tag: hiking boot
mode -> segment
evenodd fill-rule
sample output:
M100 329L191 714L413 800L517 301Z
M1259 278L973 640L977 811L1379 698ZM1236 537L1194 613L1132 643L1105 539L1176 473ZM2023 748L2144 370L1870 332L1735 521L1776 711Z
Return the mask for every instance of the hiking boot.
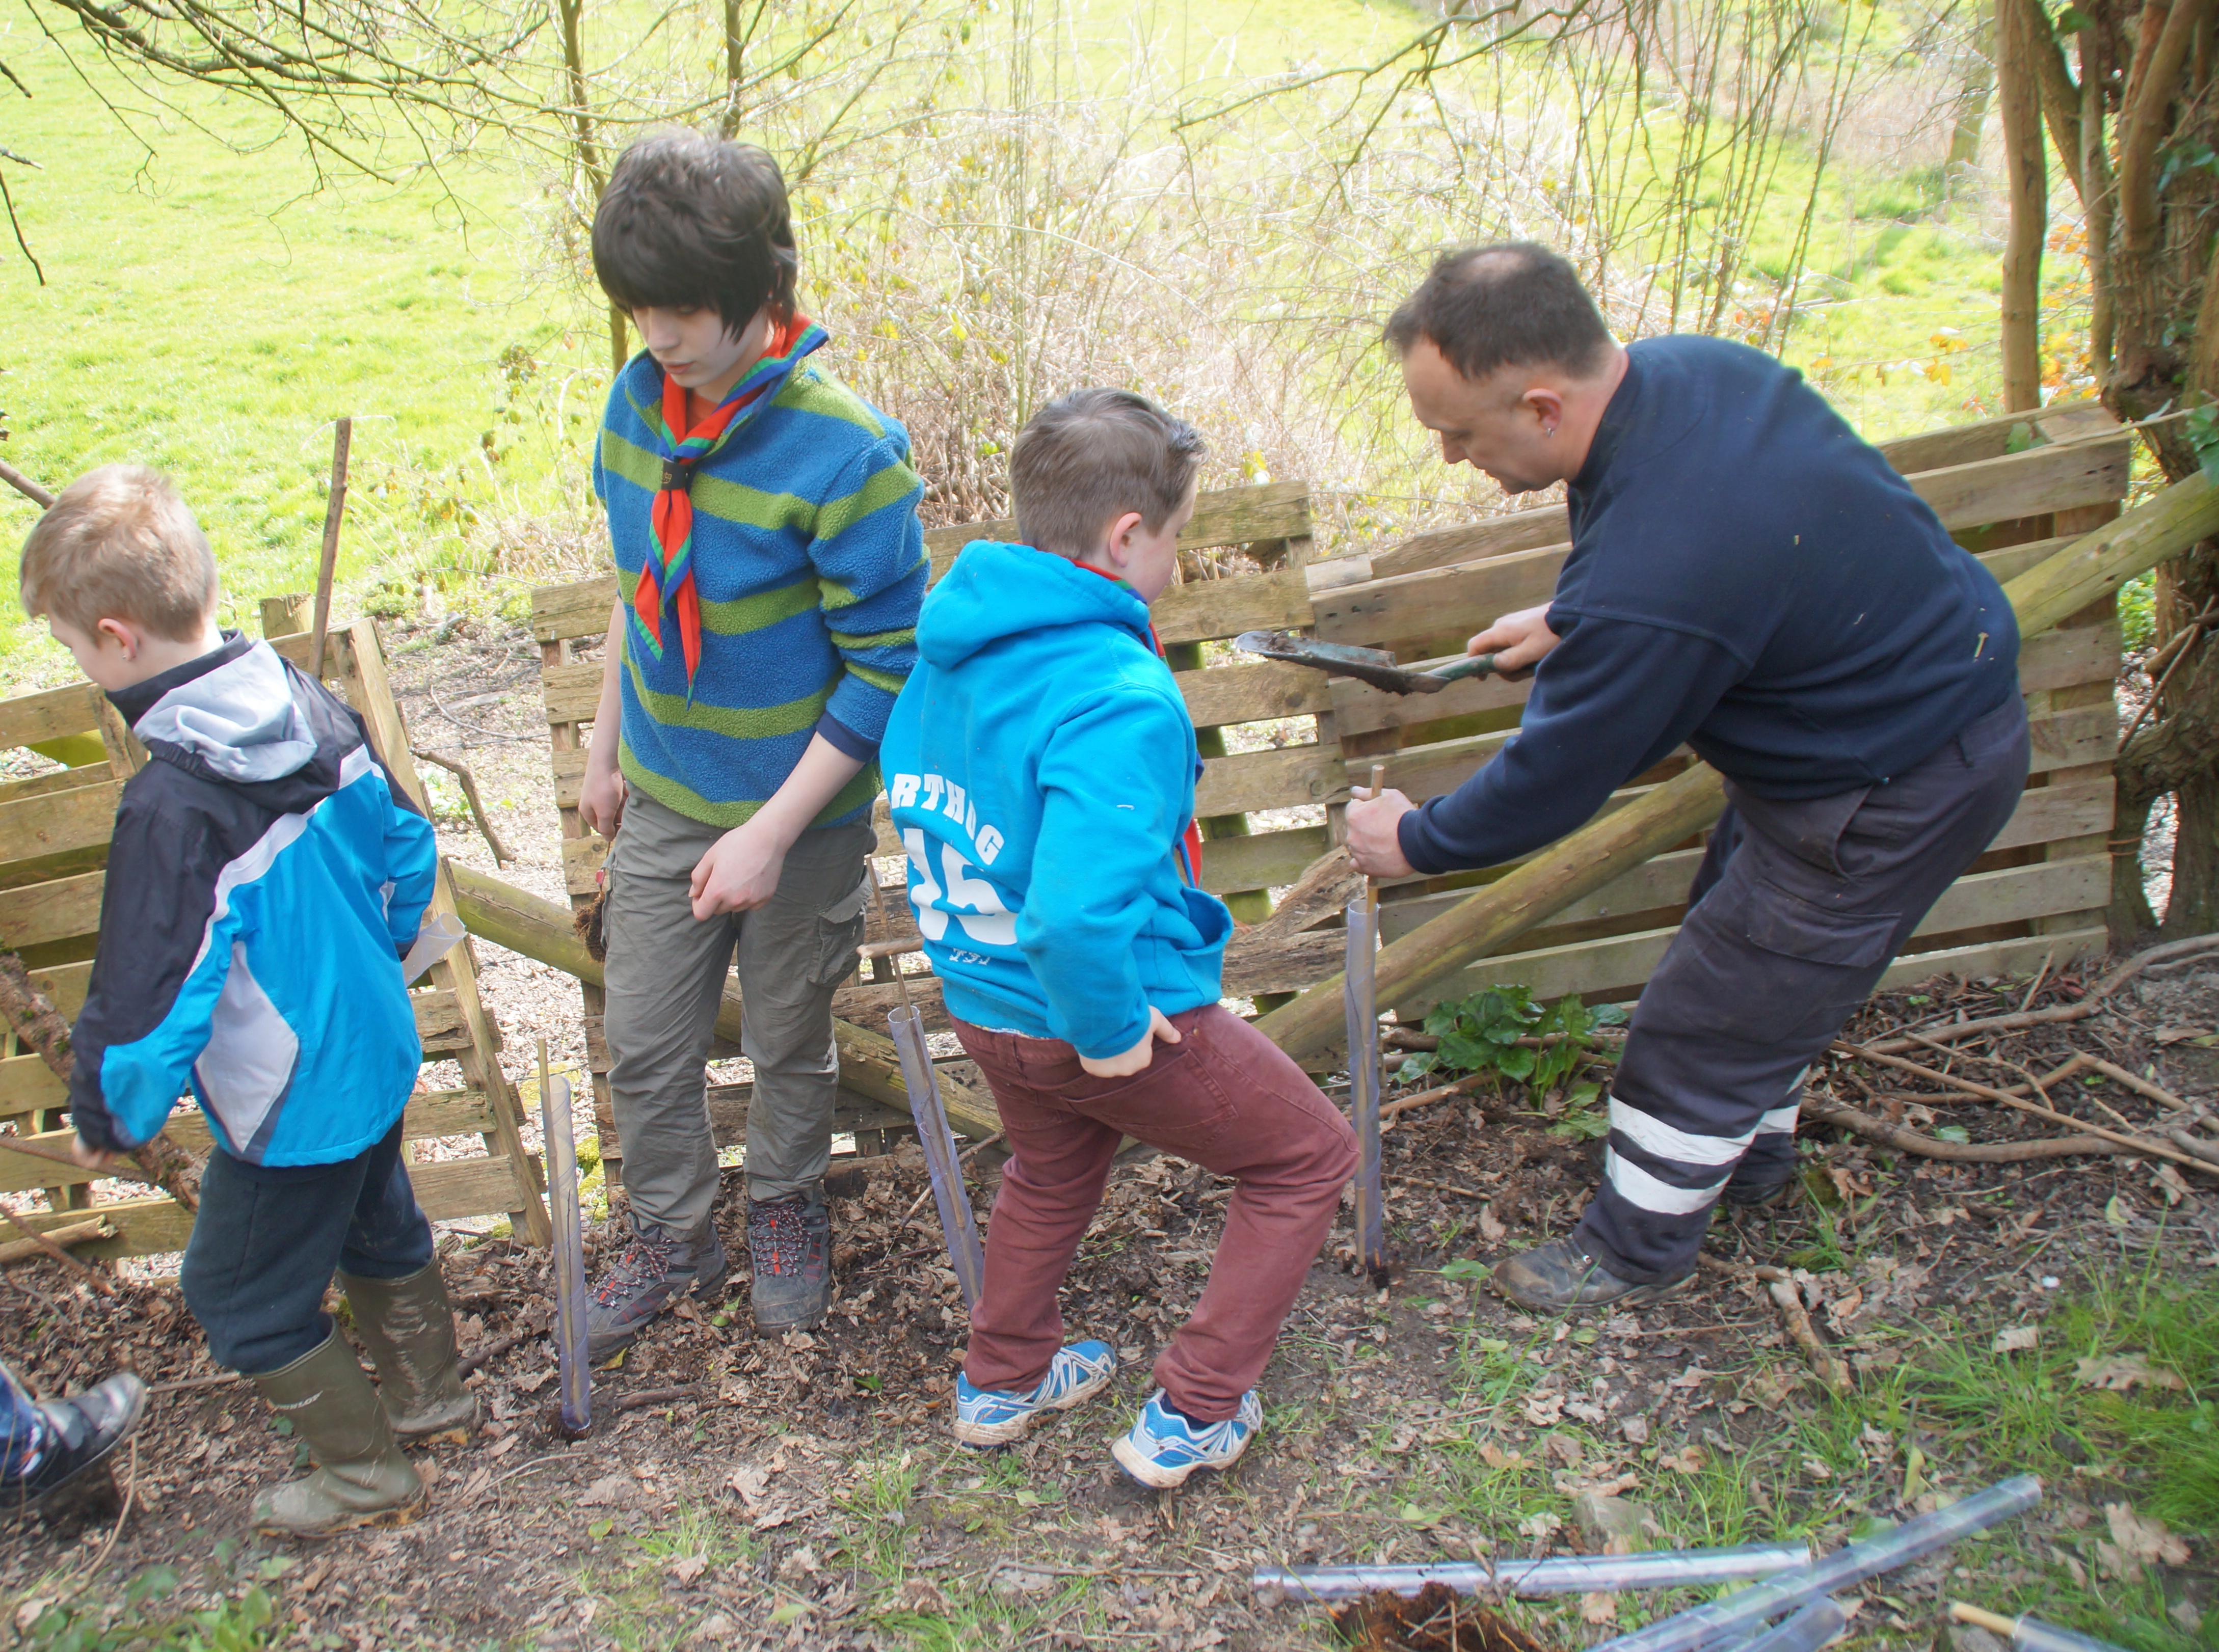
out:
M83 1477L103 1463L135 1432L142 1415L147 1392L142 1379L125 1371L110 1376L84 1393L68 1399L34 1402L41 1438L30 1464L20 1476L0 1479L0 1512L23 1513L45 1507L67 1487L84 1486Z
M1798 1183L1793 1175L1774 1183L1747 1183L1730 1178L1721 1195L1722 1202L1737 1212L1781 1208L1790 1202Z
M403 1441L466 1443L478 1419L478 1399L463 1384L458 1367L453 1314L437 1260L411 1276L392 1281L339 1274L339 1277L354 1315L356 1332L378 1372L380 1396L395 1433Z
M1518 1306L1537 1312L1553 1313L1644 1305L1676 1291L1693 1276L1693 1270L1675 1278L1642 1284L1628 1282L1610 1272L1599 1260L1582 1252L1570 1239L1559 1239L1501 1263L1494 1271L1493 1278L1500 1292Z
M589 1298L587 1314L589 1363L598 1363L629 1346L642 1329L679 1297L689 1292L706 1302L720 1299L729 1273L728 1261L712 1219L690 1240L643 1222L636 1222L633 1240Z
M958 1373L953 1436L966 1445L983 1449L1005 1444L1023 1436L1041 1412L1068 1410L1088 1400L1113 1380L1117 1364L1114 1351L1105 1342L1090 1340L1060 1348L1054 1357L1048 1373L1033 1389L1022 1394L974 1388L967 1376Z
M1197 1469L1223 1470L1237 1461L1262 1425L1261 1405L1253 1388L1243 1394L1234 1417L1215 1423L1192 1422L1170 1406L1162 1389L1157 1390L1130 1431L1114 1443L1111 1454L1120 1468L1138 1484L1152 1489L1171 1489L1182 1484Z
M401 1450L376 1390L360 1367L352 1346L334 1329L314 1351L277 1371L251 1379L276 1413L288 1419L319 1467L305 1477L256 1494L251 1523L258 1533L318 1537L362 1527L400 1525L416 1519L426 1500L426 1488L415 1469Z
M815 1327L826 1317L830 1295L830 1227L829 1211L819 1189L811 1189L776 1200L749 1202L748 1238L753 1269L751 1302L758 1333L766 1337Z

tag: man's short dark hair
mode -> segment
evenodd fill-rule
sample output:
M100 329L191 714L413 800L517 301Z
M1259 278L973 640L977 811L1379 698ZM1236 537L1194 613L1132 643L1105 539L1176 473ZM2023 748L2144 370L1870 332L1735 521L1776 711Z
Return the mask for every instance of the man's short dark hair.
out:
M1440 256L1419 289L1395 311L1384 327L1385 339L1405 356L1420 337L1429 339L1464 378L1477 381L1506 366L1555 365L1580 378L1601 368L1613 341L1598 307L1566 258L1536 242L1513 242L1458 249Z
M1150 531L1159 530L1184 501L1208 450L1196 429L1140 394L1117 389L1096 387L1068 393L1040 410L1015 440L1010 462L1011 488L1020 537L1033 547L1077 559L1091 552L1103 530L1126 512L1139 512Z
M595 274L610 301L628 312L643 307L712 309L736 335L768 304L776 321L793 314L798 259L786 186L777 162L761 148L675 129L643 136L625 148L612 171L595 214L590 239Z

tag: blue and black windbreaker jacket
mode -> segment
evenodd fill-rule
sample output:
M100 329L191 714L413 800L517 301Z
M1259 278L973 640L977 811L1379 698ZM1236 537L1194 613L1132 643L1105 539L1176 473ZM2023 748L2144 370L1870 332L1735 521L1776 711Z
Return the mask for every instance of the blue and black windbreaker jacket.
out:
M377 1143L407 1105L422 1052L401 966L435 887L436 838L414 802L388 779L353 711L262 643L228 633L222 649L110 696L154 759L124 786L102 897L102 940L74 1035L76 1061L69 1102L78 1134L98 1149L127 1151L155 1134L189 1089L224 1151L270 1166L337 1163Z

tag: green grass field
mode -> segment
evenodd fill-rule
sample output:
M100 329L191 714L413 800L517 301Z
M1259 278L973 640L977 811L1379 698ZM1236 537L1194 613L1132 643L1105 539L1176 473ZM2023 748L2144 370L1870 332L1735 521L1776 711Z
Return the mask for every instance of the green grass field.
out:
M469 603L500 602L552 568L515 525L561 524L572 567L591 547L583 444L606 382L600 316L544 252L545 183L498 151L391 187L350 180L319 189L297 144L272 137L266 121L201 91L171 89L166 112L80 53L90 84L139 113L129 127L101 108L62 52L20 11L0 20L0 55L33 94L0 101L0 142L42 166L8 173L45 285L11 247L0 260L0 396L10 463L52 487L104 461L142 460L176 475L217 547L231 622L251 622L257 598L312 584L334 417L355 418L352 484L340 574L356 603L380 585L388 609L407 604L422 579ZM1843 177L1809 261L1836 284L1790 347L1868 433L1881 437L1979 415L1993 396L1996 259L1968 229L1934 223L1936 189L1918 180ZM1189 83L1376 57L1417 21L1397 0L1306 0L1298 17L1240 0L1152 10L1099 3L1083 16L1103 36L1144 29L1188 65ZM13 615L0 624L0 685L19 689L67 674L66 655ZM36 511L11 492L0 498L0 537L18 543Z

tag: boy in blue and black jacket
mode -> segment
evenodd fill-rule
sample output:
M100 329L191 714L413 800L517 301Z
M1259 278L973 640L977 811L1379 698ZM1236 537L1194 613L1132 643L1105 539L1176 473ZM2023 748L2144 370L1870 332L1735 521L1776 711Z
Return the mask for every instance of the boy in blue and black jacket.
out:
M182 1092L199 1101L214 1138L180 1284L218 1362L248 1375L321 1465L312 1475L257 1495L256 1529L303 1536L413 1518L425 1487L395 1439L451 1437L475 1423L476 1401L460 1384L451 1312L426 1222L401 1162L401 1120L422 1057L402 966L434 888L437 847L427 822L382 767L355 712L263 644L215 627L216 568L198 524L165 479L143 468L111 464L73 482L34 526L20 560L20 595L113 701L152 758L123 787L105 874L99 947L77 1024L69 1102L80 1164L107 1170L161 1129ZM320 1304L336 1270L382 1382L375 1389Z

